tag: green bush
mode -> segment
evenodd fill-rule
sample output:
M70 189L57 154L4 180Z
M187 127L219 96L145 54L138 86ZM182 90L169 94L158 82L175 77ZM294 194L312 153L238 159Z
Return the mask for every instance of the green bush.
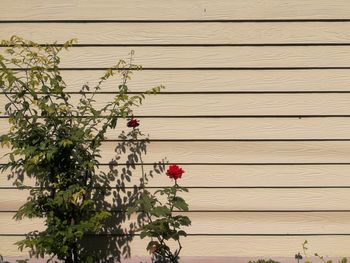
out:
M72 102L71 96L66 90L66 86L59 69L60 60L59 53L73 44L74 40L66 42L62 47L55 45L42 45L13 36L9 41L2 41L0 45L7 46L4 54L0 56L0 89L8 101L5 106L5 114L9 116L10 131L0 137L1 146L9 148L9 162L0 166L1 171L9 171L9 177L17 188L29 192L29 197L14 216L17 221L26 218L42 218L46 228L42 231L33 231L27 234L25 239L16 243L20 249L29 248L32 257L40 257L49 256L51 260L63 260L68 263L79 262L96 262L89 249L84 248L83 239L107 229L105 223L112 215L106 208L105 196L109 193L111 182L116 179L109 173L100 172L98 168L100 164L101 146L106 137L106 132L116 127L118 119L133 115L132 107L140 106L146 94L158 93L162 87L157 87L139 94L130 95L127 83L132 71L140 68L132 63L132 53L128 62L120 61L103 75L95 87L83 86L78 95L80 96L78 102ZM103 83L116 74L121 80L121 84L115 89L116 95L96 110L95 96L100 90ZM35 186L25 184L25 178L30 178L35 181Z

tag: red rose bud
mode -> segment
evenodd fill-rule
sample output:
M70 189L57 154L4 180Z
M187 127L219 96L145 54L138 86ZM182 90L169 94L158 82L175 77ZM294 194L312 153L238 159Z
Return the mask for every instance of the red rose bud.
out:
M136 119L132 119L127 122L127 127L134 128L140 125L139 122L140 121Z
M172 165L170 165L166 173L166 174L169 178L177 180L178 179L182 177L182 175L185 171L180 167L174 164Z

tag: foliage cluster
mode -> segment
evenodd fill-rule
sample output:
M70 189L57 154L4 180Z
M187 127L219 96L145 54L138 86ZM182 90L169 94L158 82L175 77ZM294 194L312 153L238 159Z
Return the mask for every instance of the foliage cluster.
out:
M141 221L141 236L157 237L161 242L154 249L153 242L152 249L155 254L171 256L170 248L162 242L171 238L179 241L179 237L186 235L179 227L191 224L187 217L172 215L174 208L185 211L188 207L186 202L176 194L187 190L177 185L159 190L156 194L167 196L167 204L161 204L156 197L145 189L145 174L142 170L141 191L125 192L123 180L130 180L131 170L146 151L144 142L140 142L136 136L142 135L133 123L132 130L128 135L122 134L120 138L131 136L131 153L127 162L127 174L117 173L112 168L108 173L100 170L101 149L109 131L116 128L119 118L126 118L133 115L133 108L140 106L145 98L145 94L155 94L161 91L162 85L140 93L131 94L127 85L133 70L141 69L132 62L132 52L128 62L121 60L104 74L93 88L85 84L78 94L70 94L60 72L60 52L76 43L72 39L62 45L42 45L13 36L10 40L0 42L7 47L0 57L0 89L8 101L5 106L5 114L9 116L10 129L8 133L0 136L1 146L9 149L7 154L8 162L0 165L1 171L9 171L9 177L17 188L28 192L28 199L19 209L15 216L16 221L25 218L43 218L46 228L42 231L33 231L27 234L25 239L17 242L19 249L30 248L30 256L39 257L49 256L51 261L62 260L67 263L80 262L95 262L99 260L85 245L86 239L97 234L106 233L109 224L113 224L113 214L111 209L126 208L120 204L135 205L134 212L145 212L148 218L157 217L157 220L145 224ZM96 97L103 83L114 76L120 77L121 84L115 90L115 96L108 102L99 103ZM107 196L111 194L111 183L116 183L117 192L113 193L115 205L111 206ZM171 259L176 263L181 247ZM120 197L123 192L127 197Z

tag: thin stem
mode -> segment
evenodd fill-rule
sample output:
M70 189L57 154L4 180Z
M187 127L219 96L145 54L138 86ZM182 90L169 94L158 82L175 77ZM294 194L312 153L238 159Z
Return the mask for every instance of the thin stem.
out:
M174 202L170 203L170 199L169 201L169 204L171 204L170 212L170 215L169 213L168 218L171 218L172 216L173 211L175 203ZM175 199L176 195L177 195L177 191L175 190L175 192L172 198L172 200ZM175 183L174 185L175 189L178 187L177 181L175 179Z
M178 246L179 248L176 254L175 253L175 258L179 258L178 257L182 249L182 246L180 240L180 236L178 240L177 239L178 243Z
M17 106L8 95L9 94L4 93L4 94L6 97L16 109L17 111L21 111L20 110Z
M179 255L182 248L180 241L180 236L177 241L178 241L179 248L177 252L173 257L173 259L171 259L174 263L178 263L177 262L178 255ZM176 199L175 198L177 194L177 190L176 190L178 186L177 181L175 178L175 185L174 183L175 191L175 192L172 198L172 199ZM170 211L170 215L168 216L169 220L172 216L174 207L174 203L173 201L171 207ZM174 229L175 231L175 228Z
M139 155L141 167L142 179L141 187L144 191L145 187L145 178L144 163L142 158L142 154L141 151ZM141 143L141 142L138 143L137 132L135 138L138 149L139 148L140 148L138 144ZM134 128L133 128L134 130L136 129Z

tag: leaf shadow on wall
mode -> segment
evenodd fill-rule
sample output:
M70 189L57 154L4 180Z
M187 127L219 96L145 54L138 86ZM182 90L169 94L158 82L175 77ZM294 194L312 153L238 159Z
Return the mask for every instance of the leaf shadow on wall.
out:
M137 140L132 140L123 132L119 137L121 140L117 145L115 149L116 156L109 162L109 171L104 174L105 181L100 192L95 201L96 205L111 212L110 218L106 221L102 231L97 235L85 237L82 244L86 252L93 257L93 263L102 262L120 262L123 258L128 258L132 256L132 248L131 244L134 239L140 239L135 233L147 218L141 213L136 216L129 215L126 211L140 196L141 185L145 184L156 175L164 173L166 164L165 160L149 165L144 165L142 161L142 156L147 154L147 146L149 143L149 139ZM147 172L143 169L147 166ZM146 241L144 249L146 253Z

